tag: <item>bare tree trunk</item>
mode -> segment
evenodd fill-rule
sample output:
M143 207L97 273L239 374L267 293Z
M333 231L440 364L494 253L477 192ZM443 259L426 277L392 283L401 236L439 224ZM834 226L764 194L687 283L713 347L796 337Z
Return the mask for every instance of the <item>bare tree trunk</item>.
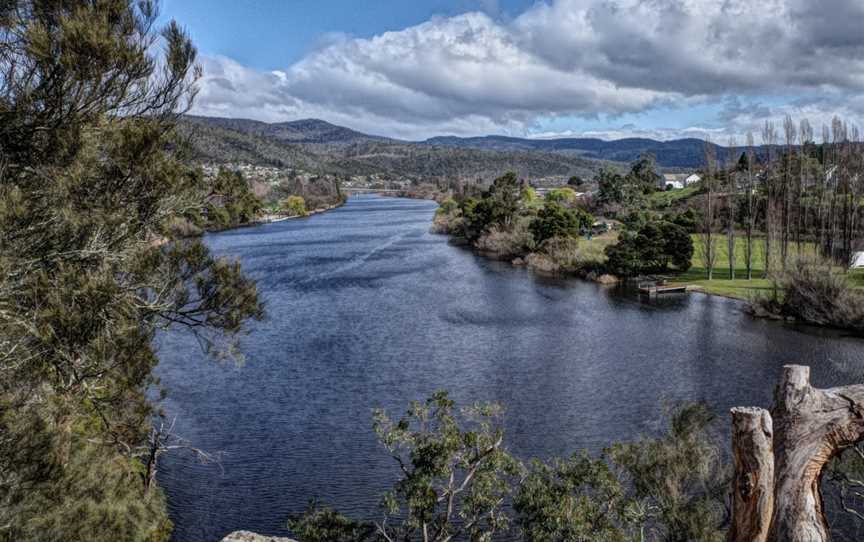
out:
M705 142L705 151L706 173L702 182L706 192L703 218L702 231L699 248L700 258L707 271L707 280L713 280L713 272L716 259L716 239L713 235L715 224L714 191L715 185L715 176L717 171L716 162L716 151L710 139Z
M775 219L775 209L776 205L775 196L776 189L772 169L772 150L777 138L776 128L773 121L766 120L762 130L762 140L764 145L767 145L767 157L765 173L766 195L765 222L765 243L764 266L764 277L769 277L771 273L771 264L772 236L774 235Z
M733 137L729 139L728 150L730 156L727 160L727 188L728 192L727 197L727 255L729 271L729 280L735 280L736 253L735 246L735 216L737 208L737 177L738 173L737 168L738 162L735 158L736 141Z
M768 489L768 479L773 479L773 508L767 542L827 542L830 538L828 525L825 518L820 487L822 472L828 461L845 449L864 439L864 384L821 390L810 386L810 367L791 365L784 367L782 376L775 393L775 404L771 417L758 409L733 409L733 451L735 458L733 525L732 531L737 534L759 536L759 527L768 521L769 502L755 494ZM764 450L770 440L773 447L773 476ZM769 421L773 421L773 440L767 437L766 428L770 428Z
M759 408L732 408L732 440L735 474L732 491L732 523L726 539L730 542L766 542L773 513L774 485L774 462L772 440L773 436L772 421L769 411Z
M748 132L747 137L748 182L747 183L747 211L748 215L747 219L746 242L746 264L747 280L752 280L753 246L753 231L755 227L756 211L754 205L753 163L755 156L753 151L754 143L752 132Z

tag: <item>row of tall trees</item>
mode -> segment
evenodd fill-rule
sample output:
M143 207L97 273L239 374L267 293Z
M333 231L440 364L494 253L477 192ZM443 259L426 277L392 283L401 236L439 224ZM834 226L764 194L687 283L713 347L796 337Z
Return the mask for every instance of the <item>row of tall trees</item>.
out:
M847 268L855 251L862 249L862 220L864 216L864 147L858 129L837 118L822 130L821 141L817 143L813 127L806 118L797 123L787 116L779 127L772 121L766 121L761 130L759 147L753 134L749 133L742 147L732 138L719 158L716 146L708 142L706 146L698 253L711 279L717 262L721 240L725 235L728 258L728 278L736 278L736 263L743 258L746 278L753 279L758 265L764 278L788 269L798 255L820 256Z

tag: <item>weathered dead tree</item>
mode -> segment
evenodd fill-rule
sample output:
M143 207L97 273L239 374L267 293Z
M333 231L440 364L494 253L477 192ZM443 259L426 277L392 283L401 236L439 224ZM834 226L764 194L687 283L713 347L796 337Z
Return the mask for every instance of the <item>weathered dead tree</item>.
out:
M732 495L732 515L735 520L728 533L728 541L733 542L743 541L765 542L768 536L773 509L774 468L772 419L768 411L760 408L746 408L740 407L732 409L732 444L734 456L734 473Z
M811 387L809 366L785 366L775 394L775 404L771 415L762 409L744 408L733 409L733 453L735 460L732 527L729 536L729 541L822 542L830 539L828 524L825 519L820 484L823 470L829 460L847 448L864 439L864 384L822 390Z

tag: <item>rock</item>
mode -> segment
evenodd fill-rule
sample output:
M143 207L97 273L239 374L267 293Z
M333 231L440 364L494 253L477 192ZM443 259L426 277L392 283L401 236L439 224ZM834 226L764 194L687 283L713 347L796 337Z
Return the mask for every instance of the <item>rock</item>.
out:
M521 258L516 257L518 258L513 259L511 263L515 266L523 266L525 265L525 261Z
M595 279L598 283L607 285L616 284L620 281L616 276L609 274L603 274Z
M543 274L555 274L560 270L560 266L550 258L544 254L532 253L527 256L525 260L528 266L534 271Z
M288 538L286 538L265 536L246 531L238 531L228 535L222 539L222 542L297 542Z

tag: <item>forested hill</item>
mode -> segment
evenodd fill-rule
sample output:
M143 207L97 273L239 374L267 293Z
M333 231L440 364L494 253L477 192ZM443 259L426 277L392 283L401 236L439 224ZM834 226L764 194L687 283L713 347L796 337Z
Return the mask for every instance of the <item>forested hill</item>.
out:
M566 153L513 149L503 150L464 148L455 146L403 141L368 135L318 120L309 120L272 124L248 120L189 116L182 121L180 129L187 137L195 160L210 163L244 163L297 169L313 173L352 176L376 175L395 178L425 180L437 179L490 180L512 170L522 177L535 178L566 178L573 175L591 177L605 165L618 166L622 165Z
M251 120L187 116L180 127L190 136L195 159L213 163L245 163L298 169L315 173L351 176L362 175L378 175L427 180L433 178L489 179L511 170L524 177L541 178L579 176L591 177L604 165L620 165L634 161L641 153L648 152L654 155L659 166L667 168L697 169L703 166L706 142L693 138L665 141L637 138L609 141L593 138L531 139L497 136L463 138L451 136L431 138L420 143L370 135L315 119L270 124ZM725 160L730 151L726 147L712 144L718 160Z
M660 141L643 138L631 138L609 141L593 138L529 139L500 136L491 136L464 138L449 136L431 138L423 143L431 145L503 151L534 151L575 154L587 158L621 162L633 162L642 152L648 152L654 155L660 167L677 168L700 168L704 163L706 141L694 138ZM718 159L724 159L728 149L713 144Z

